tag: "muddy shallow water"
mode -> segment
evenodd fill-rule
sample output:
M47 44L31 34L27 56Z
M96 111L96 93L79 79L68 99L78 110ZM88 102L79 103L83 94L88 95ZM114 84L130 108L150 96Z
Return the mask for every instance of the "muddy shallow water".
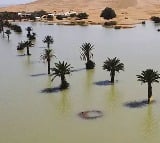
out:
M153 84L153 98L154 102L150 105L146 105L145 101L147 98L147 86L137 81L136 74L140 74L143 69L150 68L160 71L160 50L159 41L160 33L156 30L159 27L148 21L145 26L138 24L136 28L119 30L107 29L101 26L88 26L84 27L78 26L66 26L48 25L44 23L29 23L19 23L23 29L23 34L17 34L12 32L9 42L0 35L0 67L1 65L0 75L0 142L5 143L83 143L104 143L108 142L117 143L122 143L126 142L131 143L159 143L160 123L160 84ZM54 39L54 44L50 46L54 49L56 57L52 61L52 68L57 60L64 60L71 64L74 68L74 72L72 72L71 76L67 76L67 80L70 84L70 89L63 91L55 90L52 92L44 92L49 88L58 87L61 81L57 78L52 84L50 78L47 74L47 65L40 61L40 56L43 51L43 47L47 46L42 41L46 35L52 35ZM116 74L116 81L115 85L110 85L107 81L111 79L108 72L102 70L103 62L109 57L117 56L125 66L125 71ZM17 43L26 39L26 34L25 27L32 26L37 35L37 39L34 47L30 48L31 57L24 56L16 50ZM93 43L95 48L93 52L94 54L93 60L96 64L95 70L85 71L85 62L80 60L80 46L85 42ZM78 113L90 110L99 110L103 112L103 117L92 120L84 120L78 116Z

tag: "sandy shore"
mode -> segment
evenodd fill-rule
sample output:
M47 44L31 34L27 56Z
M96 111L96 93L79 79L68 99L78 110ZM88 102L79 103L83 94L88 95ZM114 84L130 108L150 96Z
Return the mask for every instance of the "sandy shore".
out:
M131 24L135 24L140 22L144 19L148 19L152 16L160 16L160 1L158 0L91 0L42 0L37 0L37 1L27 4L25 4L0 8L0 11L17 11L15 12L21 11L25 11L29 12L39 10L44 10L48 12L52 12L57 11L57 12L73 10L79 12L87 12L89 15L88 21L91 21L95 23L103 23L104 21L100 16L101 11L106 7L112 7L116 12L117 16L118 17L114 19L117 20L118 24L126 25Z

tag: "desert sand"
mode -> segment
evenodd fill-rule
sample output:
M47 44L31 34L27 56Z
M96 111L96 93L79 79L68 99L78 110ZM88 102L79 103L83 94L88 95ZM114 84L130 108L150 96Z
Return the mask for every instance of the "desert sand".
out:
M101 11L106 7L112 7L116 12L117 16L118 17L114 19L117 20L118 24L124 25L135 24L140 22L143 20L148 19L152 16L160 16L160 1L158 0L38 0L36 1L31 3L18 5L0 8L0 11L13 11L18 12L23 11L30 12L38 10L44 10L51 13L55 11L59 12L63 11L67 11L71 10L79 12L85 12L89 14L88 22L89 21L91 21L97 23L103 23L104 21L100 16Z

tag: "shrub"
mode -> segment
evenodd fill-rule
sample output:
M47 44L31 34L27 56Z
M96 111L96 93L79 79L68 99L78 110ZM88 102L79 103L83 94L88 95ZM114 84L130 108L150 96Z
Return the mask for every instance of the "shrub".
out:
M56 19L61 20L63 20L64 17L62 15L58 15L57 14Z
M116 26L113 28L117 29L121 29L121 26Z
M104 17L103 18L108 20L116 17L116 13L115 12L112 8L107 7L103 10L102 11L100 17Z
M76 17L76 14L74 13L69 15L71 16L69 17Z
M22 30L20 26L18 25L11 25L11 29L15 31L16 32L22 32Z
M77 16L79 19L87 19L89 15L86 13L78 13Z
M152 16L151 19L153 21L156 23L160 23L160 17Z

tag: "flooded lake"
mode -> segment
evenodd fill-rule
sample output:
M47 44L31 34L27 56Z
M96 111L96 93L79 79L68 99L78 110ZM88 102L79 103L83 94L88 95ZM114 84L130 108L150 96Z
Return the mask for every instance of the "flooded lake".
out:
M3 143L108 143L159 143L160 123L160 84L153 84L153 98L155 102L149 105L143 104L147 97L147 85L141 83L137 81L136 75L141 73L141 71L150 68L160 71L160 33L156 31L159 27L148 21L145 25L137 25L136 28L118 30L105 28L101 26L68 26L48 25L45 23L17 23L22 26L23 34L16 34L13 30L9 41L0 34L0 63L1 67L0 74L0 116L0 142ZM54 49L56 57L52 61L52 68L55 62L64 60L71 64L74 68L76 72L72 72L71 76L67 76L67 80L70 84L70 88L66 90L49 93L41 92L47 88L58 87L60 83L59 77L54 81L50 83L50 78L47 74L47 63L44 64L40 59L41 53L46 45L42 41L46 35L51 35L54 39L54 44L50 47ZM102 64L108 58L118 57L124 64L126 70L115 75L116 81L115 85L105 85L106 81L111 79L107 71L102 70ZM37 35L34 47L30 48L31 57L24 56L16 50L18 42L22 40L26 40L26 33L25 28L28 26L32 26L34 31ZM85 62L80 60L80 46L85 42L89 42L94 45L93 60L96 64L95 69L87 71L85 69ZM82 119L78 115L79 113L87 110L100 110L104 115L100 118L89 120Z

